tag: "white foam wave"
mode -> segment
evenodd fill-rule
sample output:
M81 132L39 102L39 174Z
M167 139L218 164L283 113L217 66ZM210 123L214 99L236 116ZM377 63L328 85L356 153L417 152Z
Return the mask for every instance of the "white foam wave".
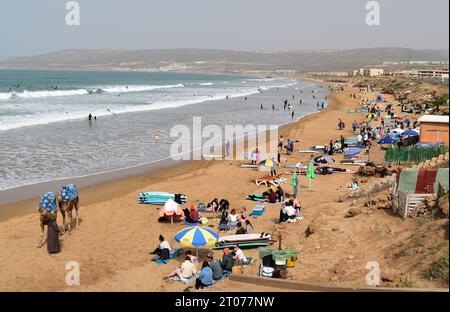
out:
M142 92L155 90L160 89L182 88L185 86L182 84L177 84L175 85L140 85L120 86L104 87L100 89L102 90L111 93L118 93L137 92Z
M88 88L84 89L64 90L54 90L46 91L48 90L36 91L28 91L8 93L0 93L0 100L7 100L15 98L34 98L57 97L70 96L85 95L93 93L97 93L102 91L110 93L117 93L140 92L155 90L160 89L181 88L185 86L182 84L177 84L175 85L149 85L111 86Z
M211 82L206 82L208 83L201 83L198 85L205 86L210 86L215 85Z

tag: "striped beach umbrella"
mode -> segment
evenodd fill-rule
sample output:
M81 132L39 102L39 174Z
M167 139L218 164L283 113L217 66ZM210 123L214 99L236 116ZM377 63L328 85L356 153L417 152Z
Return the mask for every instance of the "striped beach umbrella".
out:
M174 239L182 245L188 247L196 247L197 259L198 257L198 247L202 247L214 245L218 241L219 235L210 229L203 227L195 226L193 227L189 227L180 231L176 235Z

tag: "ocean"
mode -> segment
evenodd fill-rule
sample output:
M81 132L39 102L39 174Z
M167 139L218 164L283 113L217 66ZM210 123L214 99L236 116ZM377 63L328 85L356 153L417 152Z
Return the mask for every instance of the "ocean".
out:
M316 101L323 101L328 92L326 87L315 83L284 78L259 78L225 75L169 73L115 72L99 72L0 70L0 191L62 179L89 176L144 164L151 164L170 157L170 146L177 138L170 137L170 130L175 125L192 125L192 117L202 117L202 124L231 125L246 125L250 124L281 125L291 121L291 114L283 110L283 102L286 98L293 106L297 118L316 112ZM88 121L88 114L96 115L96 120ZM155 132L160 132L160 142L155 141ZM276 106L276 110L272 110L272 105ZM311 95L314 90L315 100Z

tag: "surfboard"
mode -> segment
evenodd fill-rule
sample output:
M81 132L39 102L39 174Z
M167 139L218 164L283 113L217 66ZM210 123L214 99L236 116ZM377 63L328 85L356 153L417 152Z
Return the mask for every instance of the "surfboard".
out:
M221 250L226 248L230 248L231 249L237 246L238 246L241 248L261 247L269 246L273 243L269 242L250 242L248 243L231 244L223 245L219 245L212 248L214 250Z
M261 237L261 233L258 233L254 234L242 234L230 235L218 238L218 243L223 243L230 242L234 243L235 242L243 242L254 241L271 240L271 235L267 234Z
M213 159L211 160L220 159L220 160L224 159L224 155L207 154L203 154L203 158L206 159Z

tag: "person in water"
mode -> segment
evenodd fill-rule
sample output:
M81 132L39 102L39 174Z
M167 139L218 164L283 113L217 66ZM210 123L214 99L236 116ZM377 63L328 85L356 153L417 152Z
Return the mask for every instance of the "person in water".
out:
M260 109L263 110L264 108L262 104L261 105Z
M92 120L92 116L91 112L88 116L88 120L91 121Z
M158 129L155 135L155 142L158 143L159 143L160 139L160 132Z

